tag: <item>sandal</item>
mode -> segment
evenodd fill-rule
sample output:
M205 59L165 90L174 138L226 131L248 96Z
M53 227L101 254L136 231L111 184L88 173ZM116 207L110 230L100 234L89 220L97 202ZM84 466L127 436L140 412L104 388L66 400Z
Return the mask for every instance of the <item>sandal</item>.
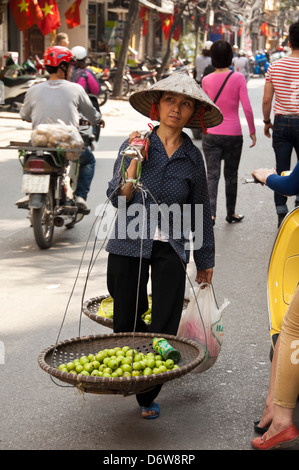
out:
M153 411L155 411L156 414L145 416L141 416L145 419L154 419L159 417L160 413L160 409L158 404L153 402L152 404L147 407L143 406L140 406L141 414L144 412Z

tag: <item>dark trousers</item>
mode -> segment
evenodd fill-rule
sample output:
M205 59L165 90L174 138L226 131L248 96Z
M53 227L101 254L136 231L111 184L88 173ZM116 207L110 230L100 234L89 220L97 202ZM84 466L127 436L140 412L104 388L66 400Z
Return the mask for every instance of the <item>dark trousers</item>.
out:
M151 258L147 259L143 258L140 267L140 258L111 254L108 257L107 280L108 291L113 298L114 308L113 318L114 332L148 332L147 327L141 319L142 314L148 310L147 286L149 278L149 270L151 270L152 296L152 319L149 331L155 333L176 335L182 311L185 291L185 267L177 254L168 242L154 241ZM161 390L161 385L135 395L140 406L149 406ZM140 275L137 307L136 307L138 280Z
M237 191L238 171L242 150L243 140L243 136L233 136L208 134L203 136L203 141L202 145L207 168L207 173L208 187L212 216L216 216L217 197L219 180L221 171L221 160L224 160L224 174L225 182L226 204L227 215L230 216L234 214L237 197Z
M298 160L299 158L299 116L284 116L280 115L275 117L272 138L272 143L276 159L276 170L279 175L282 172L290 169L292 151L295 150ZM274 198L277 214L283 214L288 212L287 201L287 197L281 194L274 192ZM295 199L299 201L299 195L297 195Z

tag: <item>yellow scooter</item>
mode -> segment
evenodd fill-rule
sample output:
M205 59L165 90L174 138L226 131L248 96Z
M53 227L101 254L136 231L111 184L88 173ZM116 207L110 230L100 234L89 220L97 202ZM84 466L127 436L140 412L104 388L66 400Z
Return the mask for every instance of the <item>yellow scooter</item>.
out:
M269 262L268 270L267 293L268 307L272 348L274 349L278 336L281 330L282 322L299 281L299 207L296 207L286 215L280 227L275 240Z

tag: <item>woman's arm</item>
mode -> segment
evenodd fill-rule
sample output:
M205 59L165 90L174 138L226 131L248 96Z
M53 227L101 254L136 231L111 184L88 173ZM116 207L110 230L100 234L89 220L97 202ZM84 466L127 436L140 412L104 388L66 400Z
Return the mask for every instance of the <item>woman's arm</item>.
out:
M260 182L267 185L271 189L276 192L286 195L296 195L299 191L299 161L289 176L281 176L277 175L275 169L271 169L261 168L253 171L252 176L257 178Z
M246 81L244 76L241 77L240 90L240 98L241 104L248 124L251 140L252 138L252 143L250 147L254 146L256 142L256 135L254 122L254 118L252 109L248 94L247 85Z

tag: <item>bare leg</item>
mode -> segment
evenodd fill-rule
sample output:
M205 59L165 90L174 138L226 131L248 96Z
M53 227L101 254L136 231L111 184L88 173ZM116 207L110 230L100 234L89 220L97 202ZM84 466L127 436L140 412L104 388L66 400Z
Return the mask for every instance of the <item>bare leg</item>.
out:
M266 427L270 425L272 421L274 412L274 389L275 381L277 366L278 355L280 342L280 336L279 336L276 343L272 360L272 364L271 371L269 387L265 405L263 413L260 421L258 427Z

